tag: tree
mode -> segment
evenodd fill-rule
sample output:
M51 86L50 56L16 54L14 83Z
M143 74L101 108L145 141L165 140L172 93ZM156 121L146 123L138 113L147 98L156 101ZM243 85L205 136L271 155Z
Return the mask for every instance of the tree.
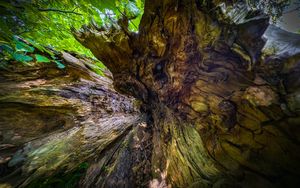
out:
M54 159L47 160L48 153L39 150L47 148L42 147L32 154L24 168L28 170L25 181L20 184L25 186L46 175L55 177L65 169L65 174L76 171L75 166L89 160L90 165L79 181L79 187L163 187L292 187L299 184L299 114L299 36L274 28L267 31L281 47L270 52L264 48L265 42L262 37L269 25L269 16L258 10L250 10L244 1L199 1L185 0L177 1L167 0L163 1L154 0L145 2L144 13L137 33L129 32L128 27L128 20L126 16L108 28L100 27L95 24L84 27L80 30L72 30L76 39L91 51L112 73L114 80L113 85L118 92L134 97L140 101L141 115L131 109L129 118L107 120L98 132L94 138L85 128L80 135L84 135L83 141L71 134L72 140L78 140L79 150L72 149L71 156L64 155L47 168L43 166ZM76 146L75 142L63 139L63 135L58 139L65 140L63 144L71 143L72 148ZM95 142L91 147L84 147L84 141ZM52 151L53 156L61 156ZM97 114L91 114L87 117L92 117ZM292 39L296 42L286 41Z
M80 54L84 54L88 56L92 56L91 52L77 42L70 31L70 27L78 29L83 25L87 24L91 21L100 25L109 25L114 22L122 16L126 15L131 18L128 29L131 31L137 31L137 27L143 13L143 2L140 0L60 0L36 0L32 1L26 0L5 0L0 3L0 25L0 42L5 41L9 41L12 35L16 35L33 40L43 45L47 46L51 45L57 50L63 50L74 51Z

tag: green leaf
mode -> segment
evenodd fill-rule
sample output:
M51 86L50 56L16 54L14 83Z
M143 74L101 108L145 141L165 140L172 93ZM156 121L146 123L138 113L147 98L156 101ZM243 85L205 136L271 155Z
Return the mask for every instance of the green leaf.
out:
M34 52L34 48L28 45L23 42L20 41L16 39L14 42L16 46L15 47L16 51L20 51L29 52L31 53Z
M43 46L39 44L33 40L28 38L26 38L26 41L30 42L29 43L40 51L43 52L47 52L49 55L54 56L54 55L51 51L47 49Z
M33 60L33 58L27 55L22 54L18 53L14 53L13 56L13 57L16 61L23 62L28 62Z
M54 61L59 69L64 69L65 67L65 65L56 60Z
M50 61L47 57L44 56L39 54L35 54L35 57L38 63L42 62L47 63L51 62Z

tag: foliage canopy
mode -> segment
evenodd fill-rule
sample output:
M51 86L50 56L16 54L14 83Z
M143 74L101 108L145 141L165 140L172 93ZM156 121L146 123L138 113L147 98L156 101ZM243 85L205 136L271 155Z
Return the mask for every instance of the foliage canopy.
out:
M78 29L83 25L88 24L92 21L98 25L103 26L111 24L116 21L124 15L129 18L129 29L136 32L143 12L143 8L144 4L143 0L6 0L0 2L0 37L1 43L11 41L12 35L17 35L23 38L33 40L37 43L46 46L51 46L58 50L65 50L74 51L88 56L92 56L91 52L74 39L70 31L70 27Z

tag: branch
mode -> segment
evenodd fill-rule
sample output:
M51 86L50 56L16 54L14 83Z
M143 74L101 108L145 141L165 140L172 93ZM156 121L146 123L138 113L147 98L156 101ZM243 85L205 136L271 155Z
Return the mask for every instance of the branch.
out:
M130 66L130 62L132 62L132 49L129 44L131 44L130 39L127 34L120 26L116 24L112 24L111 26L107 27L99 27L92 22L89 26L84 26L79 30L72 28L72 33L77 40L84 46L92 51L96 58L102 61L105 65L113 74L128 70Z
M73 11L75 10L75 9L71 11L67 10L63 10L51 8L44 9L42 8L38 8L39 11L51 11L63 13L69 13L79 15L83 15L81 14Z

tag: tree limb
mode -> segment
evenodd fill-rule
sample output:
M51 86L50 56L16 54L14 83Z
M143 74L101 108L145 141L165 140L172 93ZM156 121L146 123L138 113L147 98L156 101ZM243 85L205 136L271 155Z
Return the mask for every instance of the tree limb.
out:
M46 11L44 12L49 11L64 13L69 13L79 15L83 15L81 14L76 12L75 13L73 9L72 11L67 10L63 10L51 8L43 9L45 8L38 8L39 11Z

